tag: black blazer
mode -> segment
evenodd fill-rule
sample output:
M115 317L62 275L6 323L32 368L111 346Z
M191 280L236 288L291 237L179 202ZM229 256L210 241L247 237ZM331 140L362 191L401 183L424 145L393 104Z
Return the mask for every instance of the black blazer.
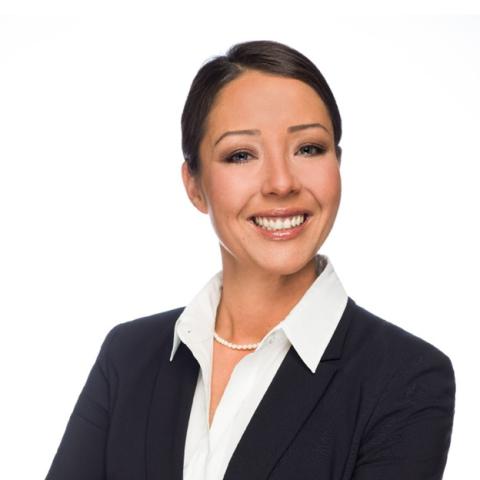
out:
M365 310L349 298L343 315L315 373L311 372L291 347L253 416L230 461L224 480L293 480L436 480L442 478L449 448L454 414L455 388L454 372L449 358L434 346ZM181 480L183 470L184 447L189 416L200 366L183 342L170 363L174 323L184 308L173 310L117 325L108 334L71 415L62 440L47 476L47 480Z

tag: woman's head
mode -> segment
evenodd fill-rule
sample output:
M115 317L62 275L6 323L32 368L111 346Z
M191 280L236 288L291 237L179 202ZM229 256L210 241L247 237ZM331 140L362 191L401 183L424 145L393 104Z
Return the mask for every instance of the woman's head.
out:
M342 133L341 117L333 94L324 77L315 65L306 57L296 50L286 45L277 42L264 40L240 43L231 47L225 55L214 57L202 66L192 82L184 107L181 119L183 155L191 174L197 174L201 168L200 145L205 133L208 117L220 90L247 70L255 70L265 73L297 79L306 83L317 92L327 108L333 127L334 140L337 151L337 155L340 159L341 149L339 145Z
M198 135L198 145L182 167L182 175L189 198L200 211L209 214L220 242L224 269L227 264L263 270L282 275L288 275L298 271L309 263L330 232L339 206L341 190L339 159L340 118L332 97L327 96L330 106L309 83L295 77L243 66L241 71L222 84L221 88L212 80L216 90L216 95L201 95L197 98L210 98L210 105L193 102L198 93L199 84L194 81L192 97L186 111L208 112L197 127L202 131L196 133L192 122L191 135ZM195 168L189 165L196 155L199 162ZM265 48L269 44L278 49L278 44L259 42ZM207 81L202 81L207 90L213 88Z

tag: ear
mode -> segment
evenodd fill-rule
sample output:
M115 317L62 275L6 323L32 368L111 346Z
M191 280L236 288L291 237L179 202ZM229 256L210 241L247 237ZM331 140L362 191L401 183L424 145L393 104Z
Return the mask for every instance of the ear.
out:
M336 150L336 154L339 166L341 165L342 148L338 145L337 144Z
M188 165L186 161L184 161L181 168L182 179L188 196L193 205L202 213L208 213L208 206L202 189L200 183L199 178L191 174L188 168Z

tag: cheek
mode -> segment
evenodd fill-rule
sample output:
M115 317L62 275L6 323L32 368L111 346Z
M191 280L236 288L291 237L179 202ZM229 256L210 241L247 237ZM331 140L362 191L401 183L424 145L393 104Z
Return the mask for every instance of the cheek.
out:
M234 175L235 171L218 171L211 176L206 187L208 201L210 211L213 217L221 217L226 220L237 216L247 204L255 188L251 179L245 178L245 175L238 174Z
M311 169L308 173L304 175L303 182L304 187L311 192L311 193L325 208L330 207L337 208L341 195L341 179L339 169L337 163L325 163L317 168Z

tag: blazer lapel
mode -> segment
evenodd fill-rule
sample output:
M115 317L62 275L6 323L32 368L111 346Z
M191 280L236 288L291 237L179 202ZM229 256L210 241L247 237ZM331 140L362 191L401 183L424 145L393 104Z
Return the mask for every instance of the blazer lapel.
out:
M171 364L167 358L164 364L159 368L152 398L147 430L146 445L146 479L151 480L181 480L183 476L184 448L189 418L199 371L199 365L188 348L181 342Z
M291 347L262 399L235 450L225 473L224 480L266 479L272 470L328 387L338 368L345 337L354 307L354 301L349 298L344 312L314 374L307 368L293 347Z

